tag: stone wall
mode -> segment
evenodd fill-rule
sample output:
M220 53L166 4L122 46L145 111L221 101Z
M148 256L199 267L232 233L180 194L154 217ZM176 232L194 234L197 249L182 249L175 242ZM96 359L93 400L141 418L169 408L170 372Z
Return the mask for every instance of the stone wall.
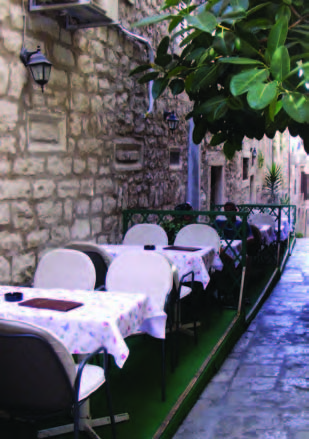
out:
M148 118L144 117L149 105L147 86L137 84L136 78L129 77L130 70L148 58L145 46L129 38L115 28L106 26L72 31L65 30L56 18L26 12L25 48L33 51L39 43L42 51L53 64L51 76L43 94L18 58L23 40L23 16L22 1L0 0L0 283L23 283L29 280L40 256L48 248L61 246L69 240L78 239L100 242L119 242L122 234L121 215L123 209L136 207L155 208L171 208L176 204L185 200L187 172L186 156L187 126L182 117L188 109L188 102L178 99L177 110L182 119L179 130L172 137L163 119L163 110L172 110L175 102L168 93L154 105L154 111ZM135 7L123 0L119 0L120 21L127 27L133 22L158 10L160 1L152 0L142 1L136 0ZM164 32L164 25L149 29L132 29L148 38L155 48ZM179 152L179 164L170 164L170 149Z

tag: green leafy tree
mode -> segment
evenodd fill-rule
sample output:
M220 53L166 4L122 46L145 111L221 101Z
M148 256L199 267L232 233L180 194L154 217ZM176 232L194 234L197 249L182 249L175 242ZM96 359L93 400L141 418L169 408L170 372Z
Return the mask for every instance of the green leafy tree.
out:
M265 2L258 0L215 0L203 1L198 3L194 0L165 0L161 8L161 14L143 19L135 25L142 26L168 20L169 36L164 36L158 46L154 63L137 67L131 74L143 74L139 79L140 84L153 80L153 96L158 99L168 87L175 96L185 92L192 102L192 108L186 118L193 118L195 126L193 133L194 143L200 143L208 132L212 134L211 145L224 144L224 154L231 159L237 151L241 150L243 137L261 139L265 134L272 139L277 131L283 132L287 127L292 136L299 135L303 138L306 150L309 150L309 2L305 0L276 0ZM182 38L180 54L172 54L172 40Z
M265 176L264 182L264 186L267 192L269 193L270 197L270 201L271 203L275 203L280 188L283 182L281 166L274 163L269 167L267 167L267 170Z

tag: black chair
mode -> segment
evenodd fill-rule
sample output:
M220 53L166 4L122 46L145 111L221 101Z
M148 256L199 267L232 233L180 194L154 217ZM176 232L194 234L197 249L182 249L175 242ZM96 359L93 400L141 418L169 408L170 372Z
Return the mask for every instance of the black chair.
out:
M114 416L112 412L107 376L104 372L104 366L107 360L107 351L102 347L86 357L80 364L76 365L71 355L57 337L40 327L23 322L0 319L0 409L1 415L15 419L33 422L61 415L73 416L74 424L57 427L39 432L38 437L54 436L74 430L74 439L78 439L80 430L86 431L92 438L94 432L91 427L91 421L81 417L82 407L92 393L105 383L107 392L107 398L113 437L115 438ZM103 367L88 365L89 359L103 351L104 362Z
M65 245L65 248L70 249L78 250L86 254L92 261L94 265L96 274L95 290L105 290L105 286L106 274L109 266L112 261L112 257L100 246L94 243L88 243L81 241L72 241Z

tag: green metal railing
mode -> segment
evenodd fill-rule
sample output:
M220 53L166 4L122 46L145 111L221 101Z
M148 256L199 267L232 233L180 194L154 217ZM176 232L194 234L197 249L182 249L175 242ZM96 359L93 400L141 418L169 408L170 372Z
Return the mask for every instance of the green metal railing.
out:
M173 244L177 232L183 227L188 224L196 223L209 225L216 229L221 239L221 257L224 263L222 274L220 278L221 283L225 283L226 293L230 295L229 301L233 307L238 307L239 313L242 307L242 302L243 286L246 267L247 222L248 212L245 211L237 212L237 217L241 220L235 227L235 212L224 212L224 223L222 220L222 213L218 211L190 211L158 210L132 209L123 211L123 236L129 228L136 224L145 223L151 223L160 225L166 231L169 240L169 244ZM242 241L242 249L239 255L232 246L232 241L237 239ZM230 239L225 237L224 231L227 226L234 238ZM229 259L227 255L228 252L234 256Z

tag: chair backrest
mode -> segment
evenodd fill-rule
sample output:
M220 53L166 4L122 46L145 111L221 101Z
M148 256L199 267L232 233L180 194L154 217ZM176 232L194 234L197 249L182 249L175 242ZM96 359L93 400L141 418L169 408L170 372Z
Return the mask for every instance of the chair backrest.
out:
M123 244L128 245L160 245L164 246L168 244L168 237L164 229L160 226L156 224L137 224L128 229L123 239Z
M174 243L175 245L192 246L213 246L218 252L220 247L220 237L215 229L205 224L189 224L182 228L177 234Z
M140 251L132 250L121 254L114 259L108 269L106 280L106 285L107 291L121 291L135 293L140 292L152 297L152 302L158 310L163 310L167 295L171 292L173 285L173 273L169 262L164 256L151 250L147 251L141 250Z
M91 260L95 268L96 276L95 288L98 288L105 284L106 274L109 266L112 261L112 257L108 253L106 250L99 245L95 243L88 243L81 241L72 241L65 245L65 248L76 250L80 251L86 254Z
M273 216L269 214L265 213L258 213L251 216L250 216L248 221L250 224L257 225L271 225L275 230L276 224L276 218Z
M34 287L45 288L57 288L74 289L93 290L95 285L96 275L95 268L90 258L85 254L79 251L70 249L54 249L43 255L38 264L34 277Z
M73 389L76 373L74 361L71 355L57 337L40 327L19 321L0 319L0 349L1 353L0 370L0 409L14 414L35 415L50 414L71 408L74 400L74 394Z

